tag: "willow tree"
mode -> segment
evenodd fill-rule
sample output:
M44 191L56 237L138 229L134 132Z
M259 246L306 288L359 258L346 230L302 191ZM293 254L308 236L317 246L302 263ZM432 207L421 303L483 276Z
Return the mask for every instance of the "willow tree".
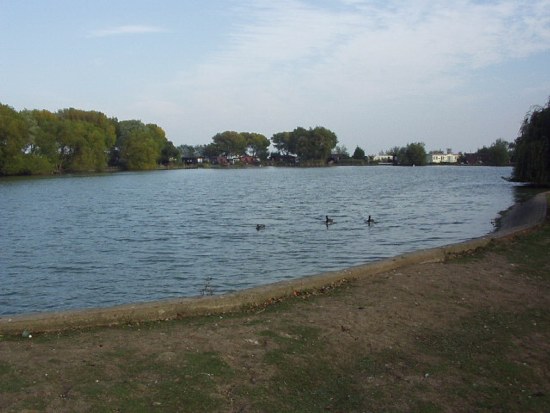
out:
M542 185L546 186L550 185L550 99L545 107L538 107L525 117L524 121L520 130L520 134L515 142L514 158L515 162L513 177L514 180L520 182L529 182L538 185Z

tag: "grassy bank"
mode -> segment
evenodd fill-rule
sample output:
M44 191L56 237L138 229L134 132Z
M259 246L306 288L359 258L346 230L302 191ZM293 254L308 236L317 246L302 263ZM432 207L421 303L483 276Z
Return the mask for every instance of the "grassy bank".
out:
M353 281L323 294L302 296L234 315L203 317L183 320L13 338L0 337L0 411L105 412L331 412L476 412L550 412L550 225L548 221L540 229L445 263L415 265L361 280Z

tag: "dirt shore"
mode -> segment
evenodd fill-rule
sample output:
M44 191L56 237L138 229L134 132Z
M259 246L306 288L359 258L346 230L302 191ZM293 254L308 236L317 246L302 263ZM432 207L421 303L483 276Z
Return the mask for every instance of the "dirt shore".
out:
M38 334L28 330L24 334L0 336L0 412L115 412L162 411L279 412L283 411L394 412L550 411L550 257L550 224L539 220L546 215L546 198L539 197L530 204L519 206L502 223L502 233L486 242L481 250L440 262L424 260L389 269L372 276L342 278L321 288L306 289L250 306L234 314L217 314L160 322L129 322L113 328L90 328ZM538 222L537 230L528 229Z

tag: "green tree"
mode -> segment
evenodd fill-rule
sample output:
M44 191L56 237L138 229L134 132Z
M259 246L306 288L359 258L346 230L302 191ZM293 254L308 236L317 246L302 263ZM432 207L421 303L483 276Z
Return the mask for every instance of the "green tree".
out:
M162 160L162 150L168 145L167 150L169 153L171 149L165 134L164 130L158 126L153 124L145 124L138 120L119 121L116 130L116 136L115 155L110 158L118 165L124 169L133 170L143 170L154 169Z
M19 113L8 106L0 104L0 175L39 174L70 171L82 172L103 170L108 164L133 169L150 169L160 162L164 163L179 157L178 151L171 142L167 140L164 130L159 126L152 124L145 125L140 121L119 121L114 118L109 118L101 112L87 111L71 108L63 109L53 113L43 110L23 111Z
M318 127L306 129L302 127L297 127L291 132L280 132L273 135L271 140L275 148L284 155L294 154L299 156L302 160L325 160L331 155L331 151L335 148L338 142L336 134L330 130L326 128L318 126Z
M218 146L218 145L213 142L212 143L205 145L202 150L203 156L208 157L216 157L220 155L223 151Z
M225 131L215 135L212 139L213 142L220 151L220 153L225 153L225 155L239 155L244 154L247 148L247 142L244 136L238 132L232 131Z
M397 151L397 162L399 165L412 166L421 166L426 165L426 152L424 143L409 143L406 147L398 148L393 148L392 151Z
M29 139L28 126L23 116L12 108L6 105L0 104L0 175L16 175L29 173L28 156L27 150L29 149L30 145Z
M510 154L510 144L504 140L498 139L489 147L485 147L485 146L477 151L476 154L481 161L484 165L497 166L506 166L510 164L511 155Z
M305 160L321 160L327 159L330 155L332 150L336 145L338 141L335 133L323 127L316 127L312 129L306 130L300 127L294 130L293 132L296 136L296 154L301 158Z
M57 115L46 110L34 110L27 112L28 123L31 125L29 129L33 145L33 153L46 159L49 167L44 169L41 173L62 172L62 159L60 155L60 141L59 137L61 132L63 121Z
M73 108L58 110L57 115L61 122L58 138L59 153L63 170L80 172L91 171L102 171L107 165L109 151L115 142L116 136L116 130L114 121L106 117L103 113L95 111L85 111Z
M358 146L357 146L352 156L353 159L360 160L364 160L365 158L365 152L363 149Z
M197 148L191 145L182 144L177 147L182 157L184 157L188 158L197 156L196 149Z
M271 139L273 145L278 151L284 155L296 154L296 135L292 132L280 132L273 135Z
M349 152L348 151L345 145L336 145L336 147L334 149L334 153L338 155L342 159L346 159L350 158Z
M61 165L64 171L81 172L96 171L103 170L107 164L107 152L104 143L104 136L101 130L94 125L84 121L66 119L62 121L59 138L60 146Z
M270 142L264 135L257 133L252 133L244 132L240 135L244 137L247 147L247 151L250 155L259 157L261 159L267 159Z
M155 149L157 154L157 163L161 163L162 159L162 151L168 143L165 132L162 128L155 124L147 124L145 126L152 143L155 145Z
M305 160L310 159L314 159L314 155L309 153L313 151L314 143L312 139L310 139L310 134L308 130L302 127L297 127L291 133L293 137L292 140L295 146L295 153L303 159Z
M104 148L109 149L115 144L116 138L116 119L110 119L103 113L96 111L86 111L72 108L60 110L57 115L62 119L73 121L79 121L88 123L94 125L98 129L98 133L101 133L101 137L103 141Z
M387 150L385 153L387 155L397 156L397 155L401 149L400 147L396 146Z
M127 157L128 153L126 149L126 143L132 135L137 134L145 128L145 125L140 120L124 120L122 121L116 121L116 137L115 144L111 149L110 159L109 164L112 166L118 167L126 169L128 160L122 157L122 153L124 150Z
M546 106L534 109L530 114L527 114L520 130L520 134L515 141L514 150L514 158L515 162L513 174L513 180L521 182L528 182L539 185L550 185L550 98Z
M132 132L125 140L120 152L121 164L125 169L132 170L146 170L155 169L157 165L157 160L159 156L159 152L155 143L145 129L140 129Z
M181 163L181 154L179 150L171 141L167 141L161 151L161 162L163 165L167 165L171 163Z
M197 157L201 156L205 156L204 154L206 145L196 145L193 147L194 151L194 155L192 156L197 156Z

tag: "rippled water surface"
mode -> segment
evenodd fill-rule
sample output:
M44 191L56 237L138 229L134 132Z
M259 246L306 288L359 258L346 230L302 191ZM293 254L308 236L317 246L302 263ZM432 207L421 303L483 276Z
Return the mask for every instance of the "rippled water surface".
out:
M430 167L381 167L292 168L266 168L227 170L209 169L62 177L43 179L0 179L0 315L105 306L175 297L199 295L207 287L216 294L347 267L416 250L457 242L487 234L493 230L492 220L514 202L514 185L500 178L511 174L508 168ZM378 222L370 227L364 221L371 214ZM334 219L334 225L324 226L325 214ZM265 224L265 230L256 231L257 223Z

